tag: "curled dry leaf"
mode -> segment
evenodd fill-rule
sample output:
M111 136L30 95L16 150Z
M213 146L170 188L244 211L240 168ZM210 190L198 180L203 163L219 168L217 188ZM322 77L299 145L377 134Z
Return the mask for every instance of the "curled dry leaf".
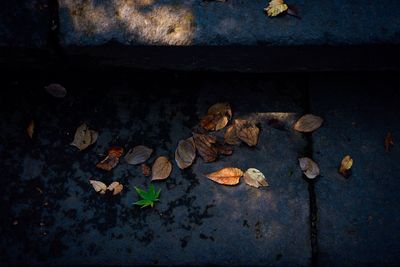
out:
M384 143L385 150L386 152L390 152L391 149L394 144L392 134L391 132L388 132L385 138Z
M232 116L232 112L229 104L227 103L218 103L211 106L208 110L207 115L202 118L200 124L204 129L211 131L217 131L223 129L228 123Z
M268 184L264 175L257 169L253 168L249 168L243 175L245 183L253 187L255 187L257 188L261 186L268 186Z
M150 176L151 174L151 169L148 165L143 163L142 165L141 163L141 169L144 176Z
M164 156L159 156L155 161L152 167L152 181L155 180L163 180L169 177L170 174L172 170L172 165L168 158Z
M123 185L118 182L115 181L111 183L107 188L108 189L106 190L113 191L113 195L116 195L120 193L123 189Z
M208 135L202 134L198 134L194 133L193 136L195 144L195 146L200 156L203 158L204 162L211 162L215 161L218 157L218 151L215 145L216 141L216 138Z
M224 168L220 170L219 171L204 175L208 178L220 184L227 185L234 185L238 184L240 179L243 175L243 171L237 168Z
M348 155L347 155L342 159L341 164L339 168L339 173L343 175L346 179L347 178L351 176L351 170L353 163L353 159Z
M142 145L138 145L140 146L135 146L135 147L129 150L125 156L125 161L129 164L135 165L143 163L150 158L151 155L153 151L153 149L147 147Z
M288 10L288 7L283 0L271 0L266 8L264 8L264 10L268 15L269 17L273 17L278 15Z
M196 155L196 149L193 136L189 138L184 140L179 141L177 148L175 152L175 160L177 164L180 169L184 169L192 165Z
M45 87L46 91L54 97L58 98L62 98L66 96L67 92L65 88L62 85L58 84L54 83L56 84L49 84L49 85Z
M227 129L224 136L224 142L231 145L238 145L242 142L241 141L238 137L236 132L236 128L235 124L231 124Z
M320 173L320 170L318 164L311 159L307 157L301 157L303 158L299 158L299 164L301 169L306 176L307 178L312 179L316 178Z
M31 120L26 130L27 130L27 132L28 136L32 139L33 138L35 123L34 125L34 120Z
M109 171L115 167L119 162L119 158L122 156L124 149L121 147L113 147L109 149L108 154L105 159L104 159L96 165L96 167L101 169Z
M322 125L323 121L323 120L321 117L313 115L314 114L307 114L303 116L294 124L294 128L296 131L303 132L311 132L317 129Z
M75 133L74 139L73 142L69 145L71 145L76 147L81 151L85 149L89 146L97 141L98 136L98 132L90 129L86 123L84 123L78 127Z
M258 141L259 132L259 128L253 123L249 121L240 119L236 119L235 121L236 133L239 139L245 142L247 145L252 146L256 146Z
M89 180L91 184L95 190L95 191L100 193L101 194L105 194L106 190L107 190L107 186L103 182L95 180Z

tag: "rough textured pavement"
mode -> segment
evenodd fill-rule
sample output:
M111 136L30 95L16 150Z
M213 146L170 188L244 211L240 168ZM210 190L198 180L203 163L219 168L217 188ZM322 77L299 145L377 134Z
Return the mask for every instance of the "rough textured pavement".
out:
M385 76L373 78L353 75L357 77L332 77L313 80L310 85L310 100L312 112L324 117L325 121L323 127L315 132L312 137L313 143L314 159L319 163L322 174L316 184L316 191L318 211L318 232L319 266L398 266L400 262L400 234L399 230L400 216L399 196L400 186L400 151L398 145L400 133L400 119L399 106L400 96L397 79ZM354 158L353 174L347 180L337 173L338 165L347 153ZM393 134L395 145L391 152L385 152L384 139L389 130Z
M43 78L17 78L6 83L7 97L2 97L0 147L2 170L1 187L7 189L1 194L0 251L0 264L114 264L198 265L202 264L239 265L311 266L311 252L309 226L309 196L307 185L297 165L297 155L305 153L306 141L302 135L291 130L290 125L304 110L305 101L301 81L258 76L212 76L199 75L189 78L185 75L159 74L155 80L153 76L97 73L91 77L75 73ZM258 146L253 150L241 144L231 156L222 158L214 163L205 164L199 157L192 167L184 171L179 170L174 162L172 176L167 181L154 183L161 191L161 199L154 209L141 209L132 205L137 199L133 186L149 186L149 179L141 174L139 167L120 163L114 170L107 172L96 169L95 165L111 145L120 145L127 149L135 145L144 144L154 148L156 152L148 162L154 161L156 155L166 155L172 158L177 141L190 135L190 130L209 106L218 101L229 101L233 107L234 117L250 117L259 122L262 129ZM242 168L255 167L264 172L270 184L266 189L255 189L242 184L233 187L221 186L201 175L227 166L236 166ZM69 145L76 127L85 121L101 133L97 143L83 152ZM88 181L92 177L108 183L118 179L126 189L119 196L99 195L93 190ZM43 86L54 81L62 83L68 90L68 95L62 99L53 98L44 91ZM31 117L37 122L33 141L27 137L25 129ZM285 129L275 129L267 124L272 117L285 121Z
M63 45L100 45L112 40L122 44L131 45L139 44L148 45L255 45L263 44L274 45L366 44L379 43L400 43L400 26L397 22L400 14L395 1L387 0L378 2L361 0L309 1L286 1L299 9L302 19L287 16L271 19L266 16L263 11L267 4L265 0L248 1L230 0L225 2L215 1L193 0L187 1L165 0L160 1L144 0L107 1L101 0L59 0L60 32L60 38Z

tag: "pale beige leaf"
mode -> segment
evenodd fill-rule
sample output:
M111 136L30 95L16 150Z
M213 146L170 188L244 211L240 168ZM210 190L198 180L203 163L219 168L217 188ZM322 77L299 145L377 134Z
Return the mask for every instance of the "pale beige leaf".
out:
M123 189L123 185L118 182L115 181L111 183L107 188L109 191L113 191L113 195L116 195L120 193Z
M91 184L95 190L95 191L100 193L101 194L105 194L106 190L107 190L107 186L103 182L95 180L89 180Z
M264 11L267 12L268 16L273 17L278 15L288 10L288 6L285 4L283 0L271 0L266 8L264 8Z
M177 164L180 169L184 169L192 165L196 155L196 150L194 141L193 136L189 138L184 140L179 141L177 148L175 152L175 160Z
M159 156L155 161L152 167L152 181L155 180L163 180L169 177L170 174L172 170L172 165L168 158L164 156Z
M351 174L351 169L353 165L353 159L348 155L347 155L342 159L341 164L339 168L339 173L340 173L346 178L348 178Z
M147 147L142 145L139 145L128 151L125 157L125 161L129 164L135 165L143 163L150 158L151 154L153 153L153 149Z
M249 168L243 175L245 183L249 185L257 188L261 186L268 186L268 184L265 177L262 172L257 169L253 168Z
M62 98L66 96L67 92L65 88L62 85L58 84L49 84L49 85L45 87L46 91L54 97L58 98Z
M299 158L299 164L301 169L306 176L307 177L310 179L314 179L315 178L320 174L320 170L318 164L311 159L307 157L302 157L304 158Z
M97 141L98 136L98 132L95 131L90 129L86 123L84 123L78 127L75 133L73 142L69 145L71 145L76 147L81 151L85 149L89 146Z
M258 142L259 130L259 128L253 123L249 121L240 119L236 119L235 121L236 133L239 139L246 143L247 145L252 146L256 146Z
M294 128L296 131L303 132L312 132L319 128L322 124L323 123L323 119L321 117L313 115L314 114L307 114L303 116L294 124Z
M28 126L27 128L27 132L28 136L32 139L33 138L34 130L35 127L34 120L31 120L31 121Z
M243 171L237 168L224 168L220 170L219 171L204 175L208 178L220 184L227 185L234 185L238 184L240 179L243 175Z
M236 128L235 124L231 124L227 129L224 136L224 142L231 145L238 145L242 142L241 141L238 137L236 132Z

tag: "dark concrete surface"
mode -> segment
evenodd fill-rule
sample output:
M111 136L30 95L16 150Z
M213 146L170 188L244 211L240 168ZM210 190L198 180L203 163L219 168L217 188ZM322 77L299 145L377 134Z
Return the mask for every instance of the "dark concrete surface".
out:
M280 46L295 45L349 45L381 43L400 44L400 27L398 20L400 13L397 2L392 0L373 1L357 0L339 0L285 1L289 4L296 6L302 19L289 16L284 16L272 19L267 17L263 11L269 1L261 0L252 1L230 0L225 2L197 0L184 1L166 0L159 1L145 0L106 1L102 0L59 0L60 13L60 37L63 46L73 45L84 46L100 45L112 40L127 45L215 45L219 46L234 45L276 45Z
M238 265L311 266L311 255L309 220L309 188L297 165L297 156L305 153L306 141L302 134L293 132L290 126L305 110L304 78L260 75L230 75L150 73L146 74L114 71L93 73L64 72L54 75L18 73L7 78L2 91L0 128L1 184L0 265L19 264L32 265L36 264L143 265L201 265L205 264ZM244 145L236 147L233 155L208 164L198 158L193 166L181 172L174 163L172 175L168 180L155 183L156 188L161 188L161 199L154 209L141 209L131 204L138 199L133 186L149 186L149 179L142 175L139 167L120 163L114 170L107 172L96 169L95 165L111 145L119 145L127 149L135 145L144 144L156 150L149 163L161 154L172 158L178 141L189 136L191 127L195 125L210 105L218 101L228 101L232 106L235 117L252 117L260 123L261 131L258 147L252 149ZM260 190L242 184L232 187L222 186L207 179L202 175L228 165L245 169L252 167L260 169L267 177L270 187ZM100 133L97 143L81 153L71 145L75 128L85 121ZM91 177L109 183L115 180L119 181L126 187L120 196L98 195L88 182ZM62 83L68 90L67 97L60 99L52 98L42 87L51 82ZM33 117L36 123L33 141L28 138L25 131L27 124ZM267 124L270 118L282 119L285 129L275 129Z
M43 49L46 47L52 25L50 7L50 0L17 0L13 1L0 1L0 47L27 48Z
M398 77L387 77L375 74L369 75L313 79L310 83L310 100L312 112L323 117L325 121L322 128L312 134L314 158L319 164L322 176L315 182L318 212L318 227L319 266L400 266L400 234L399 230L400 216L400 167L399 163L400 157L399 141L400 131L400 115L399 111L400 95L398 88ZM348 154L354 159L353 174L347 180L336 172L343 157ZM391 152L385 152L384 139L388 131L392 132L395 145Z

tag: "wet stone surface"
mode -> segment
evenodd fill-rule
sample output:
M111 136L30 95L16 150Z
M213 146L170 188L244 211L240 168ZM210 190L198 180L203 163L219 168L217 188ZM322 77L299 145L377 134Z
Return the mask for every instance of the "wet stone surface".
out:
M157 264L192 264L249 265L306 266L310 264L309 209L307 182L303 180L297 164L297 157L305 152L306 142L302 135L291 130L290 126L304 111L304 101L300 82L266 78L262 76L211 76L199 75L189 80L185 76L161 75L156 79L138 74L123 78L96 73L92 78L66 75L57 80L68 89L66 98L56 99L46 93L43 87L53 80L41 79L11 81L7 83L7 98L2 97L0 148L2 167L1 221L0 226L1 264ZM243 145L236 147L233 155L208 164L197 158L193 166L181 171L173 160L174 151L179 140L190 136L192 128L210 105L220 101L231 103L235 118L254 118L261 127L259 144L253 149ZM154 209L141 209L132 205L138 198L133 186L147 187L151 181L141 174L140 166L127 165L123 160L110 173L97 169L94 165L101 160L109 147L113 145L122 146L126 149L142 143L156 150L148 163L153 163L156 156L167 155L173 162L173 170L170 178L165 181L153 183L161 190L161 199ZM245 169L252 167L261 169L271 186L260 190L242 184L232 187L218 185L202 175L229 166ZM83 121L99 132L98 142L82 152L69 145L76 129ZM120 196L100 195L93 190L89 182L92 177L108 184L116 180L126 186ZM24 129L32 117L37 122L33 140L28 138ZM275 129L267 123L272 117L284 121L285 129Z
M362 75L351 78L315 79L310 85L310 91L312 111L325 119L324 125L313 134L313 142L314 158L319 164L322 176L316 181L316 190L318 213L318 230L319 266L398 266L400 259L399 249L400 245L400 235L398 229L400 218L399 194L400 186L399 180L400 172L400 151L396 141L400 135L400 127L398 82L394 78L382 77L367 79ZM348 154L355 160L351 175L347 180L336 172L343 157ZM391 152L385 152L384 139L389 130L394 135L395 146Z
M354 0L316 1L286 1L298 9L302 19L286 16L270 19L264 14L263 9L267 6L267 1L253 1L231 0L225 2L217 1L192 0L188 1L164 0L157 1L149 0L115 0L111 1L99 0L59 0L60 32L60 39L63 46L73 45L81 46L90 45L98 45L113 41L126 45L155 45L278 45L364 44L381 43L399 43L400 26L397 22L400 12L393 0L375 1Z

